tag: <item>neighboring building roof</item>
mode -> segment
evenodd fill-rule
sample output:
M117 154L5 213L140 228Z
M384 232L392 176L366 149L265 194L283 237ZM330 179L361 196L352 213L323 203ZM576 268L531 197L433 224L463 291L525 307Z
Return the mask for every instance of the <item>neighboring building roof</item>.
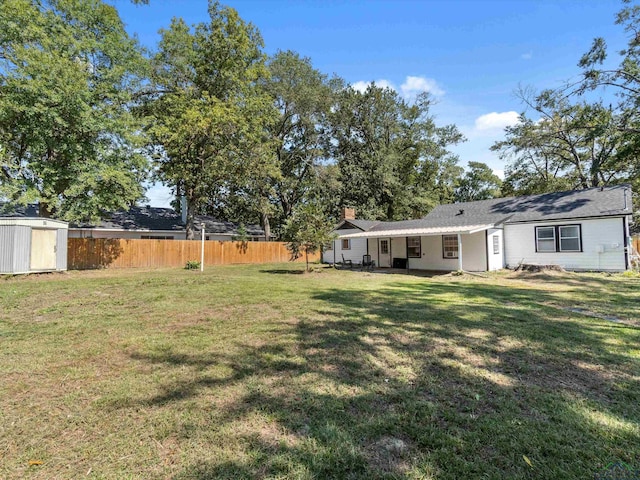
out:
M96 224L84 223L71 223L70 228L113 230L169 231L185 231L185 226L181 220L181 215L170 208L162 208L145 206L141 207L135 206L126 211L115 212ZM205 223L205 231L210 234L220 234L233 235L237 234L238 225L231 222L222 221L209 216L203 216L197 215L194 220L194 229L199 232L201 223ZM0 217L39 217L37 205L31 204L25 207L17 207L5 215L0 209ZM247 235L256 236L264 236L264 230L256 225L246 225Z
M0 202L0 217L10 217L33 218L38 218L40 217L37 205L33 204L30 204L26 206L9 206L9 204Z
M361 229L368 234L359 233L342 236L351 238L381 236L428 235L479 231L499 224L510 223L628 215L632 215L631 190L627 184L607 187L515 197L509 197L480 201L440 205L422 219L388 222L369 222L375 224L367 229ZM354 220L346 220L352 224Z

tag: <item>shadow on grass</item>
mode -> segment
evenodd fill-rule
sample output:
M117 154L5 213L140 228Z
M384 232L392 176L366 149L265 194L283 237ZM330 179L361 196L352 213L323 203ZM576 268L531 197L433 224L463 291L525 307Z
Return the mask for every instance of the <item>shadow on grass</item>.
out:
M227 353L178 354L171 351L132 354L133 361L177 367L181 373L150 398L132 398L120 408L164 407L173 403L202 401L203 397L233 390L233 396L215 407L205 404L202 408L212 410L210 421L190 436L233 446L232 458L204 459L185 468L176 479L243 478L504 478L590 478L612 460L620 460L633 464L635 447L640 443L639 418L640 373L636 360L628 352L640 343L640 331L611 331L608 325L555 317L557 310L543 306L554 298L550 292L484 284L426 282L420 283L398 282L373 291L358 288L326 289L314 292L311 310L264 346L245 344ZM221 378L207 373L212 366L224 366L230 374ZM523 461L524 454L533 461L534 470Z
M302 269L274 269L260 270L260 273L277 274L284 274L282 275L290 274L295 275L304 274L305 272L304 268Z

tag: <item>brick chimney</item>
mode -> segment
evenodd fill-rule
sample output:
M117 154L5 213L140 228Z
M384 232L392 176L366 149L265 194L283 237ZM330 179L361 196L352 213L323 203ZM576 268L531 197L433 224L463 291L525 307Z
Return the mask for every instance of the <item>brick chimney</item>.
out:
M341 212L341 220L352 220L356 218L356 213L354 208L344 207L342 207Z

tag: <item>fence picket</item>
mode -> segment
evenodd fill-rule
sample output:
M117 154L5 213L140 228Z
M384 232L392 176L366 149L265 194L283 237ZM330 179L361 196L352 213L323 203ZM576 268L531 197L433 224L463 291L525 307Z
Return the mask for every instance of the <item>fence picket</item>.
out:
M68 238L68 270L78 270L104 268L167 267L182 267L189 261L200 261L201 242L197 240L108 239ZM235 242L205 241L205 265L235 264L242 263L275 263L291 259L291 255L284 242ZM320 253L310 255L310 261L319 261ZM304 263L304 256L294 261Z

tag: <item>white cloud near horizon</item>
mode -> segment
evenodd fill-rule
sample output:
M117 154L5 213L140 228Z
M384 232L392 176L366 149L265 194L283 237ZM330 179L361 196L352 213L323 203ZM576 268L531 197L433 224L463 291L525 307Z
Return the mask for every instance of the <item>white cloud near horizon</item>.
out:
M504 130L505 127L516 125L519 121L519 116L517 112L513 111L508 111L506 112L493 112L477 117L474 124L474 131L488 133Z
M445 92L437 83L434 79L424 77L412 76L407 76L405 81L400 87L402 95L406 98L415 96L423 92L427 92L435 96L443 96Z
M525 60L529 60L532 59L533 55L534 54L530 51L521 55L521 59Z
M389 88L401 94L403 98L408 99L414 98L419 94L426 91L434 96L442 96L446 93L437 83L434 79L416 76L407 76L404 82L399 89L391 81L384 79L379 79L374 81L377 87ZM351 86L355 91L364 92L371 82L362 80L353 83Z
M351 87L355 90L364 93L371 82L363 81L359 81L352 84ZM393 90L397 90L394 85L389 81L384 79L374 80L375 85L382 88L389 88Z

